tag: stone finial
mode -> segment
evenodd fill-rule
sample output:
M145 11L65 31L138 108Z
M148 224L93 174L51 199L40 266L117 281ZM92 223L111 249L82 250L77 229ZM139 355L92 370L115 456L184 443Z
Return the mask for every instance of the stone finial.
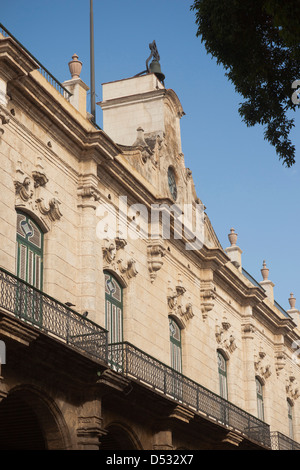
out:
M266 265L266 261L264 259L263 264L263 268L261 269L261 273L264 281L267 281L268 279L269 274L269 270Z
M72 57L73 60L69 62L69 68L72 79L76 79L80 77L80 75L82 67L82 62L78 60L78 55L76 54L75 53Z
M241 257L242 251L237 245L237 240L238 234L236 233L234 228L231 228L228 237L230 243L230 247L226 248L225 252L226 252L234 266L241 271L242 269L242 261Z
M291 309L295 309L296 299L297 298L295 298L293 293L290 294L289 302Z
M231 246L235 246L237 241L238 234L235 233L235 229L233 228L230 229L230 235L229 233L228 238L230 242Z

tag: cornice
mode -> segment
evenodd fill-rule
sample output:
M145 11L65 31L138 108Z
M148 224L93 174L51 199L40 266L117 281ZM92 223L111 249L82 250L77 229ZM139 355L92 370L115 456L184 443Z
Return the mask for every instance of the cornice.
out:
M100 164L107 160L111 160L120 153L119 147L105 134L103 130L94 128L88 120L80 119L77 110L60 95L55 89L51 90L48 85L44 87L40 81L44 78L40 76L38 80L34 77L30 75L14 80L9 83L9 92L13 100L17 101L20 108L26 108L26 112L35 121L39 123L49 134L55 140L65 147L69 147L72 152L78 159L83 160L93 158Z
M6 80L14 79L26 75L30 72L34 70L39 68L37 62L23 49L10 37L0 39L0 76L3 75Z

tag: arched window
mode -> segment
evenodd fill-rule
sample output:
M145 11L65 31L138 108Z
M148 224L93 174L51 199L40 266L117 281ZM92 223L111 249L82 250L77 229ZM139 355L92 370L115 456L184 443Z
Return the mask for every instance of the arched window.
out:
M222 353L222 352L218 351L218 372L219 376L220 394L221 397L227 400L228 399L227 378L227 363L226 359Z
M178 372L182 372L182 365L181 344L181 332L180 328L177 323L173 318L169 317L170 342L171 358L171 367Z
M262 420L264 420L264 411L263 392L263 386L261 382L257 377L256 380L256 384L257 402L258 418Z
M108 338L108 343L117 343L123 341L123 291L121 286L119 283L111 273L105 271L105 304L106 322L105 326L109 333Z
M287 402L288 410L288 416L289 432L289 436L292 440L294 438L293 423L293 406L288 398Z
M27 282L38 289L42 289L43 279L43 233L36 223L26 214L18 211L17 216L17 245L16 268L17 277Z

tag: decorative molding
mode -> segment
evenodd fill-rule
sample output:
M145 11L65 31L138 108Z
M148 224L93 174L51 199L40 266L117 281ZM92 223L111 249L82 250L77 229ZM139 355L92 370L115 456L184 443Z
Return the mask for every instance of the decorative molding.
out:
M242 325L242 334L243 339L248 339L246 338L252 339L254 338L254 334L256 330L255 326L251 323L250 322Z
M286 355L285 348L283 344L277 344L279 345L275 345L275 368L277 376L278 376L281 370L285 367L286 363Z
M26 202L33 197L33 190L30 189L31 181L29 177L25 177L23 181L24 182L22 182L15 180L14 183L16 194L21 200Z
M37 206L41 214L48 216L51 221L55 221L60 219L62 216L62 214L59 207L60 203L56 198L52 198L49 202L47 207L44 203L43 198L38 198L36 201Z
M269 378L272 375L271 366L268 360L267 356L262 347L261 347L259 351L254 354L254 364L256 372L265 379Z
M163 259L162 259L165 255L166 249L163 245L163 241L161 240L151 240L148 244L147 250L148 264L148 268L150 275L151 282L155 282L154 281L157 276L157 272L162 268L163 264Z
M286 391L288 398L289 398L293 401L297 399L300 395L299 387L294 375L291 373L290 375L286 374Z
M235 337L232 332L231 324L228 322L226 317L224 317L222 323L220 324L216 323L216 329L215 333L216 339L221 348L231 353L233 353L237 347L235 339Z
M39 218L42 218L44 224L49 229L48 225L44 220L43 216L53 222L59 220L62 216L59 205L62 203L55 197L51 197L47 203L44 202L44 198L40 196L40 190L45 187L49 180L44 171L41 162L41 158L40 158L35 170L32 173L32 177L26 176L22 168L22 162L21 160L17 162L16 173L18 179L14 180L16 198L16 202L15 204L16 208L28 210Z
M208 312L212 310L214 306L214 301L216 297L215 293L215 289L209 282L209 285L205 285L200 291L201 305L201 310L204 321L207 317Z
M126 240L119 237L117 237L113 240L109 239L104 239L102 249L104 261L104 268L110 268L119 273L123 276L125 275L129 279L136 276L138 272L135 259L131 256L127 256L124 251L127 244Z
M45 173L40 171L34 171L33 170L32 175L34 182L34 188L43 187L47 184L48 180L48 179Z
M193 311L193 307L189 297L185 300L186 289L182 285L180 279L177 286L173 290L169 284L167 301L170 312L170 314L173 314L185 322L191 319L194 315Z

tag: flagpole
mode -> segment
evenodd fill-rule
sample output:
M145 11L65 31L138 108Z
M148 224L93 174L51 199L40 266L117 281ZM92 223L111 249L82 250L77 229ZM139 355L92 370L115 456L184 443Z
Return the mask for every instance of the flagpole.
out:
M93 117L93 118L94 123L96 119L95 100L95 80L94 59L94 35L93 14L93 0L90 0L90 82L91 104L91 113Z

